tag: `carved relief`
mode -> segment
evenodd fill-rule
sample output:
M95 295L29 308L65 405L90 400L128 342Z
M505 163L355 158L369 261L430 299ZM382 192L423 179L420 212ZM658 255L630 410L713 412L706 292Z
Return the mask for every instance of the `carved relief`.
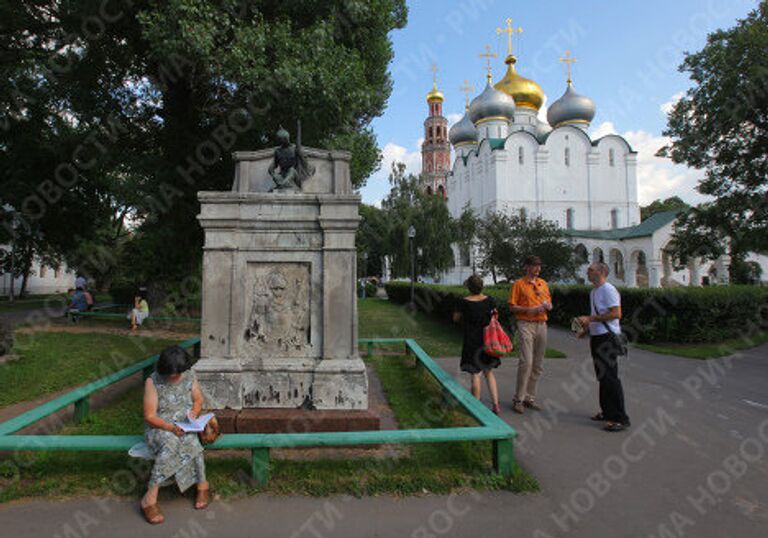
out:
M254 267L250 305L245 334L245 341L259 352L277 353L284 356L301 355L309 343L310 323L309 266L304 264L277 263L268 265L260 263Z

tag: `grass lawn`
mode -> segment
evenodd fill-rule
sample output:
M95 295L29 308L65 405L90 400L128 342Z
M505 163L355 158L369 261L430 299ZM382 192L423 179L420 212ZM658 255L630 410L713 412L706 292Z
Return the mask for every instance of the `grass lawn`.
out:
M403 306L392 303L388 301L376 298L358 300L359 338L414 338L431 357L461 357L462 337L461 330L458 325L444 323L432 317L420 312L413 314ZM546 358L565 358L566 354L556 349L546 348Z
M719 343L685 344L670 343L652 344L634 344L634 347L655 353L679 356L689 358L704 359L725 357L731 355L740 350L749 349L768 342L768 330L751 335L747 338L734 339Z
M14 352L20 359L0 365L0 407L35 398L45 394L90 382L154 354L176 341L98 333L80 333L46 332L24 333L17 332Z
M249 481L248 451L238 452L243 456L218 455L212 450L206 458L207 475L217 493L226 496L240 496L263 492L278 494L304 494L320 496L346 493L354 495L444 493L466 489L499 489L521 492L538 491L537 481L517 466L513 478L506 480L491 473L491 442L463 442L453 443L409 445L410 453L402 458L304 461L272 460L271 479L264 489ZM121 453L28 452L18 454L15 464L0 466L0 502L31 496L102 495L110 494L139 496L145 487L150 465ZM403 428L422 428L476 425L472 418L444 403L438 386L428 375L417 370L413 359L400 356L373 357L369 363L378 373L396 417ZM141 414L141 390L134 390L110 407L94 413L83 424L65 427L61 434L140 434L143 430ZM166 488L162 494L172 496L178 494L174 488Z

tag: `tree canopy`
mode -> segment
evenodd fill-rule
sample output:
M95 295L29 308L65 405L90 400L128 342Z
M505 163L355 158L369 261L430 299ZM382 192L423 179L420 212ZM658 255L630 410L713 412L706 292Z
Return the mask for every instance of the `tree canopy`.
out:
M394 163L390 177L392 188L389 194L382 202L382 209L387 219L387 251L391 258L391 277L409 277L411 273L411 241L408 235L409 228L413 225L416 234L412 244L416 254L416 271L417 275L434 276L454 266L454 258L451 244L454 240L455 226L444 200L439 196L427 194L424 190L419 176L405 174L405 165L401 163Z
M690 205L685 202L678 196L672 196L663 200L657 199L646 206L641 206L641 222L654 214L669 211L681 211L689 209Z
M111 245L114 237L103 230L131 230L130 271L147 279L171 283L200 269L202 234L195 218L198 212L197 191L229 189L232 179L231 151L272 146L278 125L292 126L301 118L305 145L352 150L352 181L358 188L378 166L380 155L370 122L382 113L393 86L387 69L393 54L389 31L405 26L408 11L403 0L309 0L295 3L258 0L74 0L66 2L26 0L0 3L0 203L15 208L43 242L64 255L77 268L89 265L82 258L82 245L93 240L98 248Z
M727 251L733 256L751 250L768 251L768 92L768 2L762 1L756 9L730 29L716 31L708 36L707 43L701 51L687 55L679 70L690 75L693 85L674 107L668 118L668 126L664 133L671 138L671 143L660 150L659 155L671 157L673 161L704 170L706 174L696 189L701 193L713 197L712 201L701 204L682 216L676 227L677 256L683 263L690 256L715 257Z
M502 212L491 212L477 222L477 239L480 267L485 273L490 273L496 282L499 276L510 282L522 275L524 259L530 255L539 256L542 260L541 276L547 280L570 279L575 273L575 259L573 249L569 243L564 231L554 222L545 220L540 217L528 218L524 213L510 214Z

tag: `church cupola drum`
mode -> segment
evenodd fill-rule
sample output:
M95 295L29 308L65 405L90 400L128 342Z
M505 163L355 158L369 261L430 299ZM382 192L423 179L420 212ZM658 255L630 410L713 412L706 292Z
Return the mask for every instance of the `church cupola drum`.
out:
M433 65L433 87L426 97L429 108L429 115L424 122L424 141L422 145L422 179L425 190L430 194L437 194L446 198L446 179L451 166L450 153L450 146L448 138L448 120L442 115L442 107L444 100L444 94L437 89L436 78L437 67Z

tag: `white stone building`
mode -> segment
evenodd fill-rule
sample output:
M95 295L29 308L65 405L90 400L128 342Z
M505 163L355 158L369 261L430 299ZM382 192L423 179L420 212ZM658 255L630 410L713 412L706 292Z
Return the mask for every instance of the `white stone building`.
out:
M37 258L33 263L29 277L28 277L26 294L31 295L35 295L59 293L65 293L69 288L74 288L75 278L75 274L71 271L63 264L57 269L42 264ZM11 273L0 273L0 296L6 297L10 294ZM17 277L14 283L14 294L18 295L21 289L22 279ZM0 248L6 249L10 247L0 246Z
M637 179L637 154L622 136L610 135L592 140L587 131L595 113L595 105L590 99L575 92L569 72L565 93L549 107L545 123L537 117L546 96L539 84L516 73L516 57L509 51L506 76L493 86L489 63L488 82L483 92L467 104L464 117L450 128L449 138L456 154L445 183L449 211L455 219L467 206L481 215L493 211L512 212L522 211L529 216L554 221L567 230L583 263L579 271L579 280L585 280L588 262L603 260L611 266L611 281L624 286L648 286L697 285L728 282L728 259L724 257L714 263L699 261L682 271L673 268L668 255L675 213L657 214L641 223ZM441 277L442 282L457 284L464 281L475 265L474 252L462 253L455 247L456 267ZM570 65L572 58L567 54L563 60Z

